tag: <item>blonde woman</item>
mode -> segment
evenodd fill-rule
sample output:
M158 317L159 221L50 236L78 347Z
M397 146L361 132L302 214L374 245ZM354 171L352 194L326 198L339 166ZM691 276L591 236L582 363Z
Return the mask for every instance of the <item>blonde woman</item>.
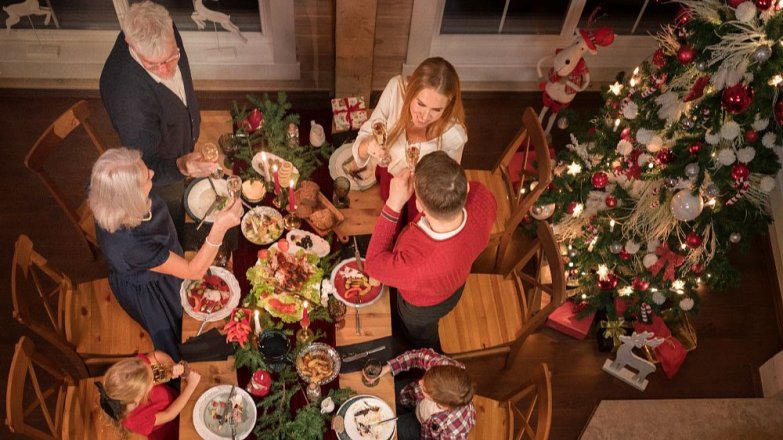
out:
M385 201L388 196L390 178L397 175L406 168L405 149L407 144L419 144L421 157L434 151L444 151L459 164L467 138L459 78L454 67L443 58L436 57L425 59L407 79L400 75L391 79L384 90L369 120L363 124L352 148L354 159L360 167L366 166L370 158L378 163L388 150L391 160L386 168L376 167L376 175L379 179L382 197ZM388 129L385 148L378 144L372 133L372 123L377 120L383 121Z
M148 331L156 349L164 351L178 361L182 314L179 292L182 279L201 279L214 259L227 231L238 224L243 213L241 203L233 203L217 215L205 242L192 260L185 259L166 205L160 197L150 192L154 173L142 160L139 151L126 148L109 149L96 162L92 171L89 195L89 202L95 218L98 241L109 265L109 282L116 298L128 314Z
M174 362L166 353L156 351L136 358L123 360L115 364L106 371L102 382L95 382L100 394L100 406L117 427L124 438L128 430L143 435L154 440L178 439L178 416L193 393L200 380L200 374ZM153 373L155 369L169 371L170 375L165 379L181 377L185 380L179 397L173 388L163 383L157 382Z

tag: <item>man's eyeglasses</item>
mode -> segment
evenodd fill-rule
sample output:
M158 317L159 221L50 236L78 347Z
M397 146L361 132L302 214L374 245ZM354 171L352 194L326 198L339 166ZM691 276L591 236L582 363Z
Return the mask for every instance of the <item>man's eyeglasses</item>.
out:
M173 56L166 60L162 62L152 64L143 59L145 66L148 70L159 70L163 67L179 61L180 57L180 50L177 46L176 52Z

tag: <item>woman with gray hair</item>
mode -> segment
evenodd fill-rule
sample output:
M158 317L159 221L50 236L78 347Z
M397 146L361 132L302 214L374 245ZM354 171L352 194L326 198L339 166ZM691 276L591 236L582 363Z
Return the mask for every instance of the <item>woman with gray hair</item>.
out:
M107 150L93 165L89 194L89 203L95 217L97 239L110 267L109 282L116 298L127 313L148 331L156 349L164 351L178 361L182 314L179 292L182 279L199 279L203 277L217 253L227 230L239 224L243 211L241 203L234 203L218 214L205 242L191 261L185 259L166 205L161 198L151 192L154 173L142 160L139 151L125 148Z

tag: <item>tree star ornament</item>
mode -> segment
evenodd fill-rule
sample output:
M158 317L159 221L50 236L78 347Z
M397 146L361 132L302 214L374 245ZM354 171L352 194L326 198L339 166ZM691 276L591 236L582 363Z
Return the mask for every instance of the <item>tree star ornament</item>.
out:
M567 174L575 176L582 172L582 166L575 162L573 162L567 166Z

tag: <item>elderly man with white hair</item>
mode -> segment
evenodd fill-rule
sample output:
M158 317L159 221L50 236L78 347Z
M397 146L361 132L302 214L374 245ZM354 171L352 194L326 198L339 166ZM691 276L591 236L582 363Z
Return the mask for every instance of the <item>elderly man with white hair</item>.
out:
M104 66L100 79L100 92L105 107L123 145L141 151L144 162L155 174L153 191L164 200L174 221L179 240L183 240L184 217L183 198L185 177L204 177L219 165L204 160L200 153L192 151L199 134L200 115L185 49L168 11L162 6L149 1L132 4L122 22L122 30Z

